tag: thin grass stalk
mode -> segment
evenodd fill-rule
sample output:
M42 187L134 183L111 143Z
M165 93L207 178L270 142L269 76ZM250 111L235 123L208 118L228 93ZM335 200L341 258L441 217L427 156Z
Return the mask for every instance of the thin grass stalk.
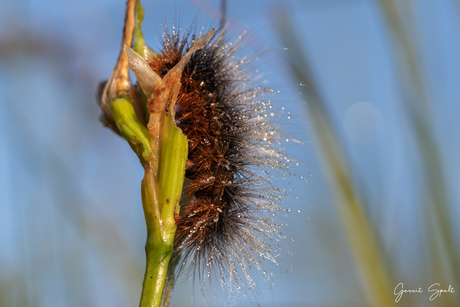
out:
M323 101L318 91L306 60L299 56L304 54L294 34L293 28L288 17L284 16L286 18L278 20L277 27L278 34L284 44L290 51L291 56L287 59L295 80L302 80L302 92L306 97L309 117L313 124L322 154L322 165L329 184L329 188L333 194L335 204L349 241L356 265L367 291L369 300L374 307L384 307L395 306L392 287L390 285L390 280L381 251L379 242L361 200L360 196L354 186L345 155Z
M416 142L423 164L427 198L425 212L430 235L430 249L433 259L435 274L445 282L460 285L460 258L449 216L449 199L441 154L433 132L432 121L430 114L430 100L420 71L415 49L403 25L397 9L396 3L392 0L378 0L383 12L386 23L390 31L395 54L402 80L401 89L403 96L403 105L416 137ZM458 306L460 302L459 291L454 295L446 296L452 306Z

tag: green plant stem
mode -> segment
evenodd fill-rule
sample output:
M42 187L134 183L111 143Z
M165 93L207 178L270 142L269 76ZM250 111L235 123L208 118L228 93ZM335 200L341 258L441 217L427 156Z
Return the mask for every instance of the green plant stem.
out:
M149 156L152 152L150 145L150 136L147 128L142 125L138 119L131 101L131 97L127 94L112 100L109 104L112 115L121 134L128 142L143 163Z
M160 149L159 164L149 163L145 165L144 178L141 185L142 198L145 218L147 227L146 258L146 268L143 285L140 307L158 307L160 304L170 259L173 253L175 232L176 228L174 217L179 210L179 205L185 173L185 167L188 151L188 144L187 139L180 129L174 123L170 116L165 116L162 122ZM154 169L153 165L159 165L158 169Z
M145 307L155 307L160 306L161 299L166 276L169 262L172 254L172 250L170 246L158 244L147 244L146 247L147 264L144 278L142 296L140 306Z
M131 67L141 86L147 84L147 88L151 90L150 86L155 86L143 78L157 76L156 81L166 89L167 74L164 84L160 82L160 77L151 72L146 60L157 55L146 46L141 30L144 13L143 8L137 0L128 0L122 48L116 67L113 72L102 93L101 106L106 117L115 123L107 122L112 126L116 126L114 130L127 140L132 149L138 156L144 168L144 177L141 184L142 201L147 230L146 255L146 268L140 305L142 307L157 307L161 304L163 290L168 270L169 262L174 250L174 240L176 229L175 216L180 210L180 200L185 173L185 166L188 154L188 142L186 137L176 125L174 119L174 105L176 97L171 96L163 97L156 97L164 100L162 107L154 109L154 120L149 120L149 113L145 105L147 98L142 92L144 105L140 106L140 100L131 84L128 70L130 61L127 52L133 53L134 59L142 58L140 64L146 64L141 70ZM173 93L177 94L181 73L194 50L203 48L214 33L212 32L197 41L198 46L193 46L180 62L178 67L173 68L171 74L176 81ZM135 38L134 47L138 53L131 50L133 34ZM168 302L172 289L172 285L169 285L168 296ZM152 73L145 76L145 68ZM166 112L167 107L171 108L171 112ZM137 20L133 19L137 11ZM167 89L171 91L171 84ZM150 98L154 93L149 93Z
M142 25L144 17L144 10L140 2L137 2L136 9L136 21L134 31L134 40L133 49L146 60L147 60L155 57L159 55L156 53L147 46L142 32ZM149 121L149 114L147 106L147 98L143 90L140 89L142 104L143 102L144 115L147 122Z
M159 55L146 45L144 37L141 30L144 17L144 10L139 1L136 6L136 23L134 31L134 44L133 49L145 59L150 59L158 56Z
M171 299L173 287L174 287L175 279L175 270L180 261L180 251L174 251L169 264L164 286L163 290L162 299L160 306L163 307L169 307L171 303Z
M170 233L164 232L164 224L161 218L160 211L157 205L158 201L156 190L156 177L152 168L148 165L145 169L145 174L142 183L143 204L148 233L147 240L145 248L146 252L146 268L140 305L142 307L157 307L160 303L169 261L173 252L173 248L175 229Z

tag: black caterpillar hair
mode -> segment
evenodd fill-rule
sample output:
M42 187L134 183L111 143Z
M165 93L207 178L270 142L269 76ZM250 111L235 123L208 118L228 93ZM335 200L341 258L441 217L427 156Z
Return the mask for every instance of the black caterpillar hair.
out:
M176 105L176 121L188 139L189 151L186 172L187 183L184 193L186 201L182 206L180 215L176 217L177 228L175 243L176 252L181 254L181 270L185 268L199 277L202 287L216 273L223 291L228 286L253 288L254 283L248 271L253 267L263 271L261 259L266 259L276 263L274 255L278 245L271 242L279 236L279 226L274 217L276 212L282 210L279 204L284 191L273 186L264 170L286 168L283 153L272 148L279 134L268 118L273 111L271 103L260 98L271 90L260 87L253 87L251 79L254 77L245 59L240 60L234 55L241 44L242 38L233 45L226 41L222 30L206 47L195 52L186 66L181 79L182 86ZM150 67L161 77L177 64L196 39L189 30L182 38L175 30L171 34L166 26L162 49L158 56L149 62ZM239 269L244 273L244 279L238 273Z

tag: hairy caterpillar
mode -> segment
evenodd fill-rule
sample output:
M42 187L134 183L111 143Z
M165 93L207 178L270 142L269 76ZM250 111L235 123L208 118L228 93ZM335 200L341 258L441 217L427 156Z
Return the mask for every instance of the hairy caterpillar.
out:
M275 262L279 247L278 239L281 235L276 213L283 210L279 204L285 195L284 190L276 187L269 181L279 169L286 171L289 167L289 161L278 147L279 132L271 119L275 113L270 100L264 100L263 96L273 91L257 84L258 72L250 66L251 58L239 58L238 50L244 44L245 35L241 35L234 44L227 42L225 27L225 1L223 1L221 25L217 32L213 30L197 38L190 29L182 37L173 26L171 33L165 25L160 53L155 53L146 46L140 28L143 17L143 8L138 4L135 23L136 0L128 0L122 51L108 82L104 84L100 97L103 123L125 138L138 156L145 170L141 190L148 234L146 246L147 262L141 303L159 305L159 298L169 300L174 281L171 277L175 267L178 275L185 271L198 278L203 289L216 277L221 290L241 289L245 292L255 287L250 272L252 268L260 270L268 280L271 276L263 270L264 260ZM139 86L131 86L128 68L136 75ZM168 280L163 292L164 273L168 270ZM170 146L172 139L179 140L178 147ZM180 200L184 170L186 179ZM165 161L176 163L174 167L166 166ZM136 37L133 44L133 30ZM174 264L168 265L170 258ZM161 265L161 270L154 269Z
M146 267L140 306L157 306L169 304L176 274L189 270L187 276L198 277L202 291L216 276L221 290L252 290L255 284L250 274L253 267L263 272L265 280L272 276L263 269L264 259L277 263L279 230L276 213L283 210L279 204L285 194L284 190L274 186L270 181L276 169L286 171L289 167L289 161L282 151L277 149L280 135L270 118L275 114L271 102L262 98L271 90L256 85L258 72L249 66L250 58L238 58L238 50L246 36L241 35L235 44L226 42L225 19L225 0L222 6L222 22L218 31L212 30L198 38L189 29L182 37L173 26L171 33L165 25L161 52L156 53L146 46L141 28L144 12L137 0L128 0L120 55L108 81L101 86L100 101L102 122L128 141L144 169L144 177L141 183L141 194L147 230L146 251ZM138 86L132 86L129 70L137 77Z
M254 284L249 273L251 267L262 269L261 258L276 262L271 241L278 236L279 226L273 217L281 208L278 204L284 191L271 185L264 170L289 167L283 161L283 153L271 148L279 134L267 118L273 112L271 103L260 98L268 89L253 86L251 82L252 74L245 59L239 60L234 56L241 43L241 39L233 45L226 42L224 33L220 32L206 47L195 52L186 66L181 77L182 84L176 105L176 121L190 142L186 174L188 181L184 194L188 201L182 205L180 215L176 217L177 228L175 243L176 252L180 252L182 265L198 275L202 284L212 276L214 268L223 288L246 286L250 289ZM183 37L173 28L172 34L164 26L163 46L159 55L149 61L150 68L162 77L177 64L196 39L188 30ZM238 269L244 273L245 280L238 275Z

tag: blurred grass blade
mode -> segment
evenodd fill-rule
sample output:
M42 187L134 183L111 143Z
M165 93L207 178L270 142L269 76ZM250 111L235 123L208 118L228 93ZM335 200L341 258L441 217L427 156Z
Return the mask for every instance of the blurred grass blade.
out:
M414 131L419 152L423 163L425 184L427 193L425 210L427 216L426 218L429 229L433 268L435 277L449 284L460 285L460 260L449 215L449 204L448 193L441 155L434 134L432 119L430 115L430 102L418 63L415 47L405 29L399 15L396 3L392 0L378 0L384 14L384 18L389 28L402 83L401 88L403 99L403 105L408 117L410 124ZM459 306L460 300L458 290L456 294L448 297L452 306Z
M349 241L356 265L360 273L368 294L372 306L381 307L395 306L393 294L393 289L390 285L390 279L383 261L378 240L368 218L359 195L353 184L346 158L322 99L316 87L306 59L302 58L303 52L296 38L288 16L278 13L276 28L283 43L290 51L288 62L294 78L302 82L302 92L306 97L309 117L315 128L316 135L321 148L323 168L334 196L335 204Z

